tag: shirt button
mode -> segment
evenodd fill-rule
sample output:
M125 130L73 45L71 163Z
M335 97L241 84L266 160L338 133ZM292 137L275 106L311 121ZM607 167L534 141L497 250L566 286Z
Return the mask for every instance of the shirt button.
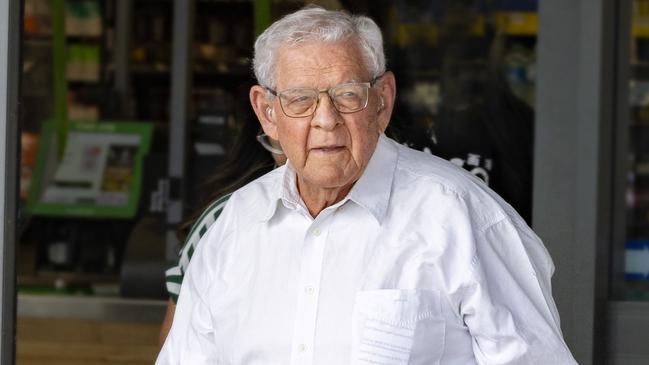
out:
M315 236L319 236L321 234L321 230L318 228L317 228L313 230L313 233Z
M310 295L314 293L315 292L315 288L312 286L306 286L304 289L305 293Z
M305 352L307 348L308 347L304 344L299 344L298 347L298 351L301 353Z

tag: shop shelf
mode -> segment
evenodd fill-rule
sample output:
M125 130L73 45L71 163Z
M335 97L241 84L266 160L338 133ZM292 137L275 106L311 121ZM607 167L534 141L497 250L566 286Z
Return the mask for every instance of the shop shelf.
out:
M538 15L534 12L529 12L522 11L518 12L497 12L495 15L495 19L496 27L502 32L510 36L536 36L538 32Z

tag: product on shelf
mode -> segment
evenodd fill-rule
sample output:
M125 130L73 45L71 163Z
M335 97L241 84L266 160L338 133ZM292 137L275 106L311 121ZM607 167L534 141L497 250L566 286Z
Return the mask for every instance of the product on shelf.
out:
M66 4L65 28L67 36L94 37L99 37L102 33L102 17L100 3L96 0L87 0L85 1L68 1Z

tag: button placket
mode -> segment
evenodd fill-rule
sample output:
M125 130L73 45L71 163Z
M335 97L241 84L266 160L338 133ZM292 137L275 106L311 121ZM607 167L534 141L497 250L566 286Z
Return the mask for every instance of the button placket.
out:
M331 220L331 216L322 216L313 221L312 225L306 232L302 251L299 284L301 289L298 293L293 341L294 344L290 363L294 365L303 364L313 364L313 346L315 338L319 292L319 288L328 226Z

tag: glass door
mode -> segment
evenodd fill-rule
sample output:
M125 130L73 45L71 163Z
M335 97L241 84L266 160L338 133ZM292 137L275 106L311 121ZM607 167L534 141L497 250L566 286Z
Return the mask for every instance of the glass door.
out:
M629 131L629 144L627 152L628 164L626 199L626 231L625 254L625 290L622 299L626 300L649 301L649 0L636 0L632 9L632 21L630 67L631 73L629 98L631 111Z

